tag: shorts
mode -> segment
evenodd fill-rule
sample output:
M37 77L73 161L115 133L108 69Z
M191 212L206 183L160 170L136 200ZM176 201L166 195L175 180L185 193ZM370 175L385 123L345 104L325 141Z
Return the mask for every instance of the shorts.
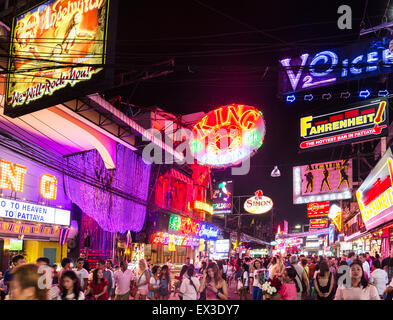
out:
M148 290L146 289L139 289L137 292L137 294L145 296L149 295L148 294Z
M117 295L116 293L115 300L129 300L130 294L130 292L126 292L128 293L121 295Z

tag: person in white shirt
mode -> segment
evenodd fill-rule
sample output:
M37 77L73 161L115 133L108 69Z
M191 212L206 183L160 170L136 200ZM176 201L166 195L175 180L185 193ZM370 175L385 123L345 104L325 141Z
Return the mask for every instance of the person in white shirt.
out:
M149 291L148 298L151 300L159 300L160 295L159 294L160 282L160 278L159 278L161 270L161 268L157 265L152 267L152 275L150 278Z
M388 293L392 291L393 291L393 278L390 283L387 287L383 293L383 296Z
M337 288L336 294L334 300L380 300L377 288L373 285L369 284L365 276L362 265L363 264L360 260L356 260L351 263L350 269L351 285L350 289L345 287L347 286L341 285Z
M87 270L83 268L84 262L85 260L82 258L78 258L76 262L76 267L77 267L74 271L78 277L80 281L81 290L84 291L86 290L88 282L89 274Z
M247 293L249 289L249 266L245 263L243 263L241 267L242 273L241 277L238 281L242 282L241 283L239 287L238 285L239 293L239 299L242 300L243 296L246 301L247 299Z
M115 281L116 285L115 294L115 300L129 300L131 283L132 280L135 280L135 276L132 271L128 268L128 263L126 260L122 260L120 264L120 270L116 271L114 274Z
M362 266L365 273L366 279L369 280L370 278L370 266L367 260L366 261L366 256L365 254L361 254L359 255L359 259L362 263Z
M371 274L369 282L375 285L381 298L383 297L383 294L389 282L388 279L388 275L386 271L382 269L381 270L381 265L379 260L376 260L372 262L373 266L375 269Z
M195 277L195 269L193 265L191 265L187 270L187 274L184 274L182 283L180 287L180 291L183 295L183 300L197 300L198 298L198 290L200 286L200 282L198 278Z

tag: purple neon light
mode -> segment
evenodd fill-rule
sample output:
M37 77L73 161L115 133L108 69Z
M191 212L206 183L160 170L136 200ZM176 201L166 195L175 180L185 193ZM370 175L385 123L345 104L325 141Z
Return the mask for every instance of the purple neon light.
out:
M72 178L65 177L66 191L72 201L80 207L82 211L95 220L103 230L111 232L118 232L123 233L128 230L139 232L142 228L145 220L146 210L146 206L108 192ZM117 144L116 169L112 170L107 170L100 156L96 150L90 151L84 153L71 156L68 159L88 176L98 177L103 182L109 186L125 192L138 199L146 202L148 194L151 165L145 164L143 160L133 152L122 145Z

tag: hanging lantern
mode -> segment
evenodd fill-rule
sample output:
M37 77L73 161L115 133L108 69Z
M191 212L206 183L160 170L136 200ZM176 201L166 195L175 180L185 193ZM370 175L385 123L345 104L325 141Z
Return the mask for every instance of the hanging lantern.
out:
M280 169L279 171L278 166L274 166L274 168L271 173L271 177L279 177L281 176Z

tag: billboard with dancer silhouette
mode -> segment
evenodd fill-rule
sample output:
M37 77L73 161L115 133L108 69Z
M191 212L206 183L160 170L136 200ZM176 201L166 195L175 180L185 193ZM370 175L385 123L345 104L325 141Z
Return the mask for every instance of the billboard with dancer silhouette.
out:
M351 198L352 182L352 159L347 160L343 160L307 165L293 168L294 176L294 204L336 200Z

